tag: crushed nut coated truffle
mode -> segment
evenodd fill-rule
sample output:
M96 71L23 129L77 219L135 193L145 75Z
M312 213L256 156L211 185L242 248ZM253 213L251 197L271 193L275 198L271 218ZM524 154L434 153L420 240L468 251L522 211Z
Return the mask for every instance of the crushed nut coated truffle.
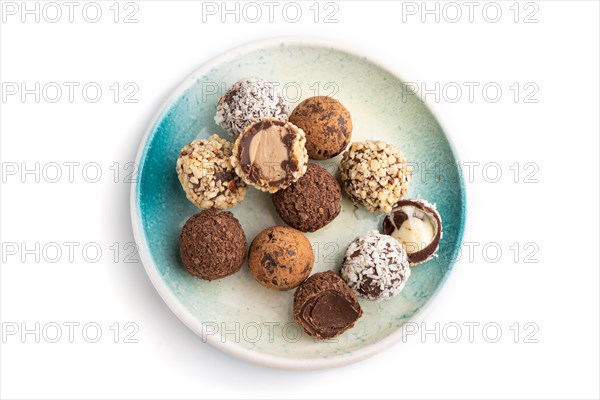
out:
M390 212L395 204L407 193L410 179L410 172L408 168L408 162L404 157L398 147L381 141L363 141L361 142L354 142L344 154L341 163L341 180L344 191L355 204L363 206L370 211Z
M177 161L176 169L179 179L188 199L200 209L208 209L212 208L221 209L231 208L244 200L247 191L246 184L236 175L230 160L232 154L233 144L215 134L206 139L200 140L195 140L183 148Z

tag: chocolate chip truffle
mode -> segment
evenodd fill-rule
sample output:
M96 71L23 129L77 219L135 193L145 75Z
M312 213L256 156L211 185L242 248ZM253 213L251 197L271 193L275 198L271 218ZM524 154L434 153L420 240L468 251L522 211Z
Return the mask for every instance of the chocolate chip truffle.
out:
M362 310L353 291L348 287L340 277L330 270L313 275L301 284L294 294L293 310L295 319L310 336L319 339L328 339L338 336L352 327L362 314Z
M212 135L208 139L196 140L184 146L176 163L176 169L179 180L189 200L202 210L211 208L224 209L230 208L243 201L247 192L246 184L235 173L230 160L232 153L233 144L217 135Z
M244 232L238 220L229 212L220 212L214 209L209 209L193 216L187 220L181 232L179 240L181 259L186 270L192 275L205 280L215 280L232 274L240 270L244 262L247 246Z
M434 205L429 203L424 200L414 200L406 199L399 202L389 215L386 216L383 222L383 233L391 236L397 240L405 250L408 256L409 263L413 266L427 261L433 257L438 248L442 235L442 227L441 218Z
M248 125L235 141L231 162L236 172L246 183L255 187L260 190L273 193L289 186L303 176L306 171L306 166L308 159L305 146L306 142L304 132L289 122L271 118L264 118L258 122Z
M381 141L364 141L353 143L343 156L341 163L341 177L343 189L353 203L364 207L371 211L391 212L392 208L407 192L410 179L410 172L408 168L408 162L404 157L398 147Z
M250 245L248 264L251 273L260 284L268 288L283 291L296 287L307 278L311 271L314 263L314 258L310 242L301 232L289 227L275 226L266 229L257 235Z
M242 132L245 127L249 124L260 120L265 117L271 117L287 121L289 114L289 106L283 95L276 88L274 84L259 78L254 77L240 80L233 85L218 102L215 118L215 122L226 130L231 136L235 137Z
M332 221L341 211L341 189L336 179L325 169L315 164L308 164L306 173L296 182L289 187L272 194L272 201L279 216L289 225L303 232L313 232L323 227Z
M376 231L371 231L356 238L348 247L343 263L341 274L346 283L360 296L370 300L382 300L390 298L400 293L411 273L406 252L398 242L389 235L383 235Z
M329 159L341 153L346 147L350 141L353 127L351 117L349 111L336 99L326 96L315 96L307 99L301 102L294 110L288 119L306 133L307 142L306 147L310 158L320 160Z

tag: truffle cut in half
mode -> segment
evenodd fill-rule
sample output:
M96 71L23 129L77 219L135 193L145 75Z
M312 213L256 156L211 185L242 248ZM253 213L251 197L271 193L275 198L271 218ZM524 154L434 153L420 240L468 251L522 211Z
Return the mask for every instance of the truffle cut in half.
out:
M383 222L383 233L391 236L397 240L405 250L411 265L416 265L427 261L433 257L439 246L442 235L442 223L441 218L435 207L431 204L423 200L413 200L407 199L399 202L389 215L386 216Z
M363 313L355 294L338 275L331 271L327 271L312 275L297 289L294 295L293 311L296 322L311 336L318 339L328 339L338 336L353 326Z
M271 118L265 118L260 121L247 126L235 141L231 162L236 172L246 183L255 187L260 190L273 193L289 186L303 176L306 171L308 158L305 146L306 142L304 132L289 122Z

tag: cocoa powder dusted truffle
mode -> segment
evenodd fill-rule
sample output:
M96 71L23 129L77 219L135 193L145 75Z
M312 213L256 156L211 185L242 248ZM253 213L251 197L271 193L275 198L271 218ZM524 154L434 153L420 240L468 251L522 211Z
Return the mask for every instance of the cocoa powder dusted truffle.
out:
M250 272L260 284L268 288L282 291L291 289L297 286L308 277L312 269L314 262L313 252L309 240L299 231L289 227L275 226L266 229L257 235L250 246L248 261Z
M336 179L325 169L315 164L308 164L306 173L296 182L289 187L272 194L272 201L279 216L289 225L303 232L313 232L330 223L341 212L341 189Z
M327 96L315 96L307 99L301 102L294 110L290 116L289 120L304 131L306 135L307 141L306 147L310 158L320 160L332 158L342 152L350 142L353 128L350 113L338 100Z
M346 283L360 296L370 300L382 300L390 298L400 293L409 277L411 272L406 252L397 241L390 236L381 234L375 231L370 231L356 238L348 247L343 263L341 274Z
M329 339L339 335L352 327L362 314L362 310L355 295L339 276L330 271L314 274L302 283L294 295L293 311L296 322L310 335L318 339Z
M255 187L260 190L273 193L289 186L300 178L306 171L306 166L308 159L305 146L306 142L304 132L291 123L271 118L264 118L258 122L248 125L235 141L231 162L236 172L246 183Z
M434 205L422 200L412 200L406 199L399 202L389 215L386 216L383 222L383 233L392 236L400 243L407 253L410 264L415 265L425 262L433 257L439 246L442 235L442 223L441 218Z
M229 212L220 212L214 209L210 209L195 215L188 219L181 232L179 240L181 257L184 266L190 274L205 280L215 280L232 274L240 270L244 262L247 248L247 244L243 230L238 220Z
M365 207L370 211L378 211L389 212L392 208L407 192L410 179L410 172L408 168L408 162L404 157L398 147L381 141L354 142L345 153L341 161L341 173L342 187L352 202Z
M176 169L179 180L189 200L198 207L202 209L216 208L225 209L235 206L244 200L247 188L245 183L235 173L230 160L232 153L233 144L217 135L213 135L206 139L193 141L182 149L176 164Z
M260 120L265 117L271 117L287 121L289 114L289 105L283 96L276 88L273 84L262 79L253 77L240 80L230 87L225 94L218 102L215 118L215 122L226 130L231 136L236 137L249 124Z

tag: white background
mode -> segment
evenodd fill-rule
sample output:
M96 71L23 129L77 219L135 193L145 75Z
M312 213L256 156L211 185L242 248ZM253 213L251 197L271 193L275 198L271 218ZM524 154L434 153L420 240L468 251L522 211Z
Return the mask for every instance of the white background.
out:
M1 81L33 84L79 82L72 104L65 93L57 103L18 94L3 98L1 105L1 238L3 245L0 294L2 327L0 391L2 398L162 398L255 397L548 398L599 398L599 352L598 166L599 125L599 4L595 2L537 1L534 6L516 5L521 10L516 23L513 2L498 2L503 14L497 23L485 21L496 16L491 8L485 16L480 2L470 23L466 4L459 2L462 20L451 24L455 12L447 8L436 23L434 14L421 21L421 2L416 15L407 14L406 2L337 2L336 23L324 23L323 4L316 24L310 2L301 2L302 18L295 24L284 19L279 5L270 23L263 4L263 19L258 23L222 21L219 14L203 19L202 2L136 1L138 23L123 24L124 10L115 24L110 2L100 2L103 14L98 24L84 21L81 2L70 24L64 4L62 21L54 23L4 13L0 33ZM459 343L416 335L363 362L334 370L305 372L273 370L238 361L205 344L177 320L155 292L139 262L123 263L127 244L133 240L129 214L129 184L124 180L125 163L133 161L145 128L168 94L202 63L231 48L253 40L282 35L300 35L335 40L384 63L408 81L426 84L428 88L455 82L497 83L504 91L494 104L477 89L472 103L466 93L455 103L428 94L426 99L450 135L463 162L480 163L467 185L468 217L465 243L480 243L471 259L464 254L427 316L426 327L433 330L435 323L496 323L503 329L500 341L491 344L478 328L470 344L465 326ZM42 325L78 322L73 343L69 343L66 326L58 343L5 332L15 326L33 328L36 321ZM22 246L33 248L37 241L42 247L50 243L78 242L72 263L66 253L57 263L22 253ZM38 161L41 169L49 163L76 162L74 182L69 182L66 166L58 183L20 173L23 165L32 169ZM137 84L136 103L123 103L123 91L115 104L110 85ZM83 100L80 88L88 82L97 82L104 91L97 104ZM82 324L96 322L104 332L98 343L88 343L81 335ZM85 243L96 243L104 250L99 262L86 262L80 251ZM83 164L99 163L103 177L95 184L82 178ZM124 343L124 323L139 325L138 343ZM539 328L533 344L525 342L523 325L529 321ZM110 329L116 321L121 325L117 344ZM510 87L517 81L522 89L516 100ZM532 241L540 250L526 263ZM534 23L524 23L525 16L537 9ZM5 251L12 242L18 246L17 255ZM495 243L489 254L481 253L485 243ZM511 326L521 324L517 344ZM524 99L533 86L540 89L532 98ZM121 248L115 263L113 242ZM111 165L121 171L116 183ZM493 183L498 167L503 176ZM498 261L493 249L503 249ZM509 248L517 241L519 254ZM521 172L515 180L515 162ZM16 164L20 171L8 174Z

